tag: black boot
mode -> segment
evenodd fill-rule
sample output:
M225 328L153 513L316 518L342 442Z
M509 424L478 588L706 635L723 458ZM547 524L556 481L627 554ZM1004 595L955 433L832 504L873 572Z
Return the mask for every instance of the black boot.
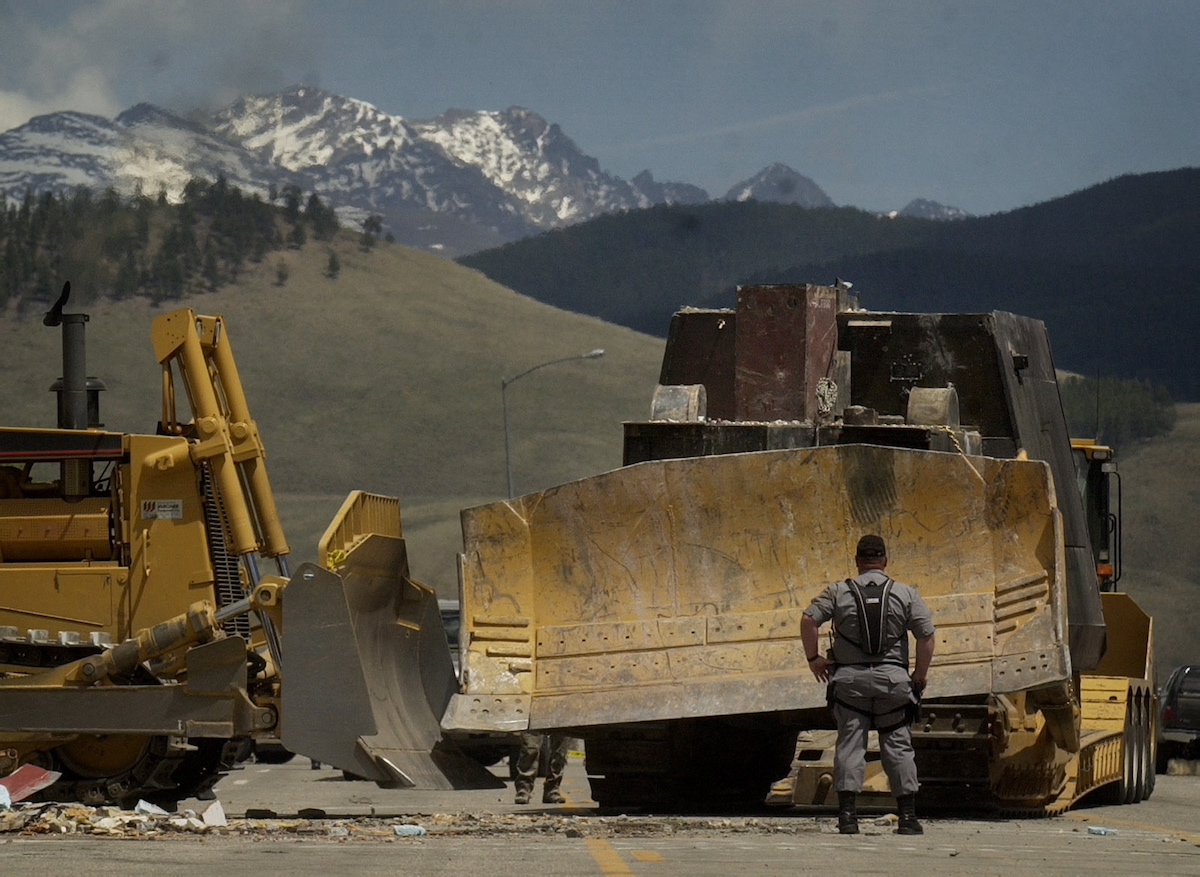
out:
M897 833L901 835L923 835L923 828L916 815L915 808L915 794L897 796L899 819Z
M840 834L859 834L859 829L856 810L856 793L851 791L839 791L838 830Z

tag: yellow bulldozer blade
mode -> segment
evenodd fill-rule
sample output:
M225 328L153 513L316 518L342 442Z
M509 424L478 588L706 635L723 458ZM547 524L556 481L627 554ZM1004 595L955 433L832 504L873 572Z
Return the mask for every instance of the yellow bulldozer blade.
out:
M395 500L358 493L350 497L322 544L322 555L337 573L312 564L302 565L287 584L283 599L281 740L286 748L381 784L424 789L499 788L504 783L442 736L438 721L458 685L434 591L409 579L405 544L399 529L399 505Z
M940 637L929 693L941 697L1061 686L1071 677L1066 632L1062 523L1046 464L857 444L646 462L513 500L463 512L462 609L469 640L463 656L465 691L456 697L442 727L485 729L484 703L496 729L512 729L514 715L536 730L822 707L826 693L808 675L800 635L801 612L829 583L853 574L855 541L866 532L884 535L890 550L889 574L920 589L933 613Z

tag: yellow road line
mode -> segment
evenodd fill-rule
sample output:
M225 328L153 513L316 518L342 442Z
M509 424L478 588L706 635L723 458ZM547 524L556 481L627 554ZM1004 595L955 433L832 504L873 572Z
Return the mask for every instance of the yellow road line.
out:
M1099 824L1110 824L1134 829L1151 831L1171 835L1185 841L1200 845L1200 834L1185 832L1159 826L1133 822L1116 818L1087 815L1076 812L1067 812L1064 817L1073 821L1085 823L1093 822Z
M633 877L632 873L612 845L606 840L599 838L585 838L586 845L603 874L607 877Z
M664 862L663 855L653 851L633 851L632 855L634 859L640 862Z

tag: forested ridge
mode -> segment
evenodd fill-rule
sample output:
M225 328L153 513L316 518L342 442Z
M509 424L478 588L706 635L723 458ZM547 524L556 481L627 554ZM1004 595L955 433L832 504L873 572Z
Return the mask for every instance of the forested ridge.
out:
M20 203L0 200L0 307L15 306L19 312L43 307L56 298L64 280L72 281L76 305L101 298L122 299L140 295L161 302L200 291L213 291L236 281L247 262L261 262L274 250L303 246L309 238L328 242L340 228L336 214L314 193L306 198L297 187L287 187L269 202L255 195L246 195L223 179L212 182L193 178L184 188L181 203L172 204L163 195L123 197L111 189L99 194L81 187L68 196L29 192Z
M1151 382L1181 399L1200 399L1200 361L1194 353L1200 318L1200 168L1121 177L1051 201L1007 213L952 222L882 216L851 208L804 208L785 204L716 202L694 207L659 207L609 216L459 259L498 282L541 301L664 337L673 312L683 305L730 307L737 286L755 283L832 283L836 277L851 281L868 309L935 312L1013 311L1043 320L1049 327L1057 366L1083 374Z

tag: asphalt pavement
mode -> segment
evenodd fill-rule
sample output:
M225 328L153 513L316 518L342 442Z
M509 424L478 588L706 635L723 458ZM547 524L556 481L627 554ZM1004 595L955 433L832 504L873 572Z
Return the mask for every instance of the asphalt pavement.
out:
M832 815L785 810L743 815L685 816L600 813L591 800L581 758L570 758L563 787L566 805L515 805L510 783L500 790L429 792L380 789L369 783L346 781L338 770L313 770L304 758L282 765L249 764L225 778L215 789L230 825L207 833L165 832L115 837L44 834L0 834L0 871L7 874L253 873L257 874L402 873L421 875L687 875L693 877L754 873L931 875L936 873L1013 875L1014 868L1040 875L1093 874L1200 875L1200 776L1160 776L1153 798L1137 805L1083 807L1058 818L1035 820L926 818L924 836L896 836L892 816L864 821L862 835L838 836ZM495 769L498 778L507 776L503 765Z

